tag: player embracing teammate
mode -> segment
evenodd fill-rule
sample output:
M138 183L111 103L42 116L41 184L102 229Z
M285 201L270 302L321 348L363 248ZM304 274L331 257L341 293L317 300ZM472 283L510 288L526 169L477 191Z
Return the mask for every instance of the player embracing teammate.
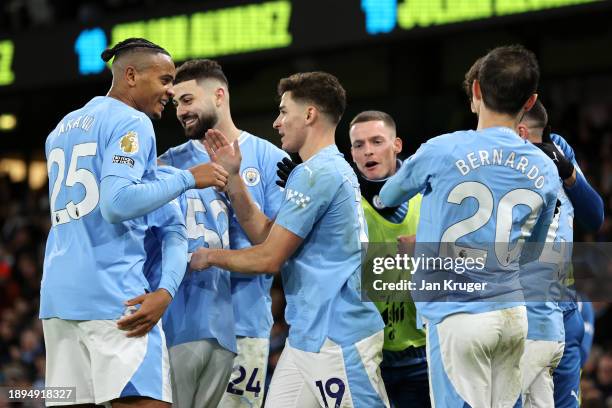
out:
M271 383L266 407L389 407L381 370L383 342L392 352L386 354L425 370L423 327L425 331L431 404L436 407L511 407L529 389L520 381L529 322L520 272L523 244L542 244L550 234L563 182L567 196L562 210L571 215L573 198L592 194L573 160L572 150L558 137L541 141L547 146L525 143L529 130L545 120L524 121L525 113L536 104L539 69L533 54L520 46L498 47L477 61L468 82L472 109L478 116L478 129L441 135L426 142L406 162L395 164L401 147L392 118L381 112L364 112L351 123L352 154L361 176L359 180L335 145L335 131L346 106L346 92L335 77L323 72L298 73L278 83L279 114L274 123L285 151L299 154L304 163L285 169L284 191L275 186L275 164L287 155L263 140L237 128L230 117L228 81L218 64L210 60L188 61L177 72L166 50L143 39L128 39L105 52L105 59L113 58L113 86L106 97L95 98L81 109L67 115L50 134L46 145L50 184L52 229L48 238L40 305L47 350L47 386L77 386L77 404L162 407L171 404L170 371L177 406L261 406L270 326L270 276L280 273L287 302L286 319L292 328ZM385 342L383 319L373 303L362 301L360 278L363 246L368 240L363 208L369 209L369 226L392 222L376 239L387 235L404 243L416 231L416 251L428 256L483 257L485 268L468 268L462 278L489 284L477 297L456 291L417 296L417 327L394 327L403 333L399 340ZM149 118L158 118L172 97L189 141L160 155L160 163L174 168L157 168L154 134ZM424 283L445 271L420 269L412 280ZM563 348L554 343L555 367ZM538 398L526 398L526 403L538 407ZM376 142L385 146L376 157ZM587 220L594 225L598 210ZM168 355L164 328L171 344ZM362 202L360 187L368 189ZM248 377L246 390L238 386ZM568 159L553 161L561 153Z

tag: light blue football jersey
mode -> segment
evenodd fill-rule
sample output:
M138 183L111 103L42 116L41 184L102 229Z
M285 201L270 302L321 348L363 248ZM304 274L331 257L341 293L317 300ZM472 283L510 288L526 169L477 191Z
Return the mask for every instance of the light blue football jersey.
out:
M532 340L565 341L563 311L575 308L576 293L572 285L565 287L566 282L571 279L571 266L573 234L574 207L562 186L558 194L559 207L555 214L547 235L547 243L537 261L521 266L521 279L525 292L525 297L528 301L527 305L528 319L528 333L527 338ZM582 173L575 159L573 150L561 136L554 134L550 137L560 150L574 165L577 171ZM553 276L550 284L545 284L549 276ZM530 302L544 299L548 300L544 302ZM554 287L560 285L560 290Z
M288 155L269 142L243 131L239 138L242 160L240 172L253 200L268 218L275 219L282 200L282 191L276 183L276 163ZM271 303L270 290L273 280L272 276L262 275L256 276L232 273L231 277L236 335L259 338L268 338L273 322L271 311ZM160 161L181 169L186 169L196 164L210 162L209 157L200 141L191 140L183 144L169 149L159 157ZM230 244L232 249L239 249L251 246L249 239L240 226L235 215L230 218Z
M184 343L206 339L216 339L221 346L235 353L237 352L230 277L230 272L216 267L212 267L201 271L187 271L177 292L162 319L168 347ZM188 240L188 250L190 254L194 252L200 247L226 249L230 248L229 233L229 213L227 201L211 187L206 189L190 190L178 197L182 216L186 224ZM161 271L162 253L159 241L150 236L146 246L148 258L145 267L145 274L154 290L159 280ZM160 177L173 172L171 166L160 166L158 173Z
M526 301L528 321L528 331L527 338L531 340L564 341L565 337L563 314L558 301L567 296L564 285L569 273L571 260L573 236L573 222L574 208L564 191L561 187L558 194L558 206L547 233L546 243L536 261L521 265L520 278Z
M562 235L561 238L566 242L573 242L573 228L574 206L569 198L567 201L568 205L566 208L568 216L560 218L560 223L559 230ZM551 139L567 159L571 161L575 168L577 173L582 174L582 172L576 160L574 150L563 137L557 134L551 134ZM564 299L559 304L562 311L569 311L577 308L577 295L573 282L568 285L564 293ZM590 201L590 197L582 197L582 201L575 204L578 206L586 206L591 205ZM571 250L569 255L571 260Z
M149 286L143 274L145 255L143 242L147 224L138 219L112 224L103 219L99 205L100 196L99 185L104 177L112 175L139 182L156 168L156 149L152 123L146 115L113 98L96 96L83 107L66 115L49 135L45 147L49 177L49 189L52 226L47 239L41 289L40 318L56 317L73 320L116 319L122 316L125 301L142 294Z
M521 305L524 301L519 276L519 260L523 243L527 241L544 242L554 211L560 184L558 173L552 161L536 147L520 138L512 129L499 127L476 130L461 131L436 137L423 144L418 150L383 187L380 196L386 206L396 205L423 191L423 195L415 256L481 259L482 265L467 268L460 274L453 270L442 274L446 280L488 284L483 289L471 292L464 289L444 286L442 290L425 291L413 294L421 323L424 318L433 324L454 313L479 313ZM440 275L440 270L417 267L413 280L419 288L433 276Z
M292 347L309 352L318 352L327 337L341 346L349 345L384 329L384 323L374 303L361 301L361 269L362 243L367 242L367 225L364 218L358 181L354 172L334 144L323 149L292 171L287 182L284 199L275 223L305 240L281 270L286 301L285 319L290 326L288 340Z

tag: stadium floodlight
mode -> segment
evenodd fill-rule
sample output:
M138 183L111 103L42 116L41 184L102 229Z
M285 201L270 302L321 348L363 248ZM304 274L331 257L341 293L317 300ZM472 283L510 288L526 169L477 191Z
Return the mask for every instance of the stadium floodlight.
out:
M15 129L17 125L17 118L14 114L8 113L3 113L5 114L0 114L0 131L6 132L11 131Z

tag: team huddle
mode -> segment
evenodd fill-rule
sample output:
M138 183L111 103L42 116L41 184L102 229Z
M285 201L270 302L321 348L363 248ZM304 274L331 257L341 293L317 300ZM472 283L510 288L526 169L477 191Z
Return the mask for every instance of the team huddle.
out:
M265 407L578 407L579 399L581 320L573 287L563 287L564 299L537 294L540 284L567 273L571 251L573 218L594 230L603 222L603 202L580 172L571 147L560 135L550 133L546 110L536 96L540 72L533 54L520 46L498 47L476 61L466 74L464 85L478 128L431 138L403 163L397 158L403 147L392 117L381 111L364 111L350 121L351 166L335 145L336 129L346 108L346 92L336 77L324 72L298 73L278 81L279 113L273 125L281 137L282 149L236 126L231 116L229 82L217 61L191 59L177 68L166 50L144 39L130 38L101 53L104 61L112 61L113 82L107 96L98 96L63 118L46 140L52 225L46 247L40 305L47 354L46 387L75 387L76 402L47 402L51 405L178 407L263 407L272 316L270 291L274 274L282 278L289 335L265 396ZM366 242L396 244L400 251L427 255L483 258L485 268L468 268L462 276L489 288L477 301L459 291L402 302L364 300L361 277ZM173 103L187 141L158 155L151 119L160 119L166 104ZM437 272L418 267L411 279L419 285ZM553 253L559 246L542 244L569 243L570 250ZM302 163L294 164L286 153L298 153Z

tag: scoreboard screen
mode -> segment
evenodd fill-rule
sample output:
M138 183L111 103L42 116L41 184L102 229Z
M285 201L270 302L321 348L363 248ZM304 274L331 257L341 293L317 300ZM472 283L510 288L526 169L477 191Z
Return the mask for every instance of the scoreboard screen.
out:
M355 45L400 38L425 33L436 27L455 25L468 26L477 22L500 23L504 18L527 17L544 13L569 13L596 7L608 7L611 2L606 0L356 0L340 2L324 0L223 1L222 6L214 7L209 3L182 8L177 7L175 12L146 10L136 15L125 15L90 26L72 24L60 25L49 28L35 28L15 36L0 35L0 94L4 91L66 84L108 75L108 66L100 58L100 53L106 48L128 37L144 37L166 48L177 62L193 58L219 58L232 56L238 58L254 58L293 52L306 52L334 47Z

